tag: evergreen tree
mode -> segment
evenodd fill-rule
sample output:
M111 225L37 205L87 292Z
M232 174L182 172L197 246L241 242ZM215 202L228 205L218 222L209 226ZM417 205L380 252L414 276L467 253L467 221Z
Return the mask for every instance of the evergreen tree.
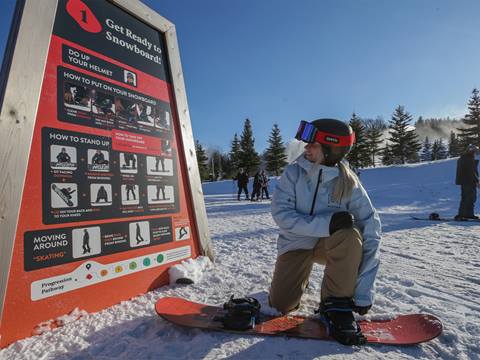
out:
M208 162L208 158L205 151L199 141L197 140L195 144L195 148L196 152L197 160L200 176L202 181L209 179L209 172L207 164Z
M432 160L436 160L445 159L447 156L447 150L444 144L442 139L437 139L439 140L435 140L432 146L431 156Z
M394 163L394 158L391 149L390 145L387 143L383 149L381 150L381 154L382 164L385 165L390 165Z
M425 139L423 145L421 157L421 161L431 161L432 159L432 146L430 142L428 137L425 137Z
M375 166L375 158L380 150L380 145L383 143L382 139L383 133L386 128L386 126L382 118L378 118L374 120L372 119L365 121L366 133L365 131L366 145L369 156L369 160L368 165L371 166Z
M240 138L240 147L239 166L247 170L249 174L255 173L258 169L260 162L260 158L254 147L254 140L252 128L250 120L247 118L245 121L243 130L242 134Z
M462 151L462 147L460 142L458 138L453 131L451 131L449 140L448 145L448 153L450 157L456 157L461 155Z
M361 119L354 113L353 113L349 123L355 133L355 137L356 141L348 155L346 157L352 167L357 169L363 167L368 166L370 158L368 150L367 145L365 134L365 127Z
M222 161L222 153L217 149L216 149L211 152L209 161L208 162L208 168L209 176L211 181L216 181L222 179L224 176L224 171Z
M412 119L412 116L407 112L405 110L403 106L397 106L390 122L389 131L390 136L389 140L391 144L391 150L395 163L405 164L407 162L411 162L418 161L418 152L422 145L419 143L418 138L414 130L409 129L409 123Z
M240 166L240 156L241 152L240 143L237 133L235 133L233 139L231 143L231 150L229 154L231 165L233 169L233 173L231 174L236 173L236 172Z
M223 171L223 173L221 177L222 179L229 178L233 177L239 169L233 167L230 158L229 154L224 153L220 153L220 160L221 168Z
M466 127L458 129L461 144L464 150L470 143L476 145L480 147L480 97L479 92L475 87L472 92L472 95L468 103L468 108L469 112L462 120Z
M270 135L268 140L269 146L265 153L266 167L267 171L273 173L277 176L279 176L284 167L288 164L286 160L287 159L286 148L283 142L278 125L274 124Z

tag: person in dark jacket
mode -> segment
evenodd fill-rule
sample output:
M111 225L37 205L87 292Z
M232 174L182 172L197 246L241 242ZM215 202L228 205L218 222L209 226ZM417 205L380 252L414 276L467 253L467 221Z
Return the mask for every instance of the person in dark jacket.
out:
M261 199L264 199L264 195L265 193L266 199L269 199L269 191L268 193L269 179L267 174L264 169L261 172Z
M260 171L257 171L257 172L254 177L253 184L252 194L251 197L251 201L258 201L260 197L261 193L262 185L262 180Z
M96 150L96 151L93 157L92 158L92 164L99 165L108 165L109 161L104 159L106 158L101 150Z
M71 162L71 158L67 152L65 148L62 148L60 153L56 156L58 162L61 163L69 163Z
M241 168L240 167L238 175L233 179L237 181L238 190L237 199L240 200L240 196L243 190L244 192L247 200L249 199L249 195L247 186L249 181L248 173Z
M479 184L478 163L479 161L475 159L475 153L477 153L479 149L476 145L469 144L466 152L462 155L461 155L457 162L456 177L456 185L461 185L461 199L458 213L455 217L455 220L460 221L470 219L479 219L479 217L474 215L474 206L477 195L477 187Z

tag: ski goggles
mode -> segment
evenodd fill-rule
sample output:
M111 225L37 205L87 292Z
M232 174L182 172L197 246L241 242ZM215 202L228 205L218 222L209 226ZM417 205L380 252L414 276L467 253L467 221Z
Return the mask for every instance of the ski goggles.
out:
M344 147L351 146L355 143L355 133L353 132L349 135L344 136L332 134L330 133L318 130L315 126L310 123L306 121L302 120L299 126L296 134L295 139L308 143L312 143L317 142L323 144L340 147Z

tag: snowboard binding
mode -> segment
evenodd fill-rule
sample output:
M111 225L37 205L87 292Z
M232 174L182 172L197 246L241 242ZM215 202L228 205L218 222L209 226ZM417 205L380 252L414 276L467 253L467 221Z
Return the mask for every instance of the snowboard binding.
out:
M439 214L434 212L432 213L430 213L429 216L429 220L434 220L436 221L441 219Z
M351 298L333 297L329 297L321 303L318 311L322 316L330 335L341 344L350 346L353 345L363 345L367 343L367 341L355 319L353 313L353 302Z
M257 320L259 316L259 312L261 307L260 303L254 298L250 297L240 298L235 298L233 294L223 306L225 313L224 317L221 319L225 329L231 330L242 331L248 330L254 328Z

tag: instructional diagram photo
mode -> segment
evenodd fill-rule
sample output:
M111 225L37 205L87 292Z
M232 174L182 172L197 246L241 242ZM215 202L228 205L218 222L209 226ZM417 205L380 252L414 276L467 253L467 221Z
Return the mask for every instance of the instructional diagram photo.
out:
M128 124L136 125L137 121L136 110L136 106L135 102L122 98L115 98L115 107L118 120L122 120Z
M175 203L174 194L174 190L173 186L160 183L155 185L147 185L148 199L148 203L151 204L162 204L162 203L166 204Z
M171 126L171 116L169 111L160 109L161 108L156 108L157 112L156 111L155 122L155 126L160 129L167 131L170 130Z
M77 149L74 147L59 145L50 145L50 164L52 169L73 170L77 170Z
M165 155L171 155L172 151L171 147L170 140L166 139L167 140L162 140L161 145L162 154Z
M52 208L72 208L78 206L78 200L77 183L52 183L51 186L51 204Z
M121 201L123 205L138 205L139 203L139 189L138 185L134 184L124 184L122 185L121 186Z
M144 125L150 126L154 127L154 120L152 108L150 105L145 105L141 103L137 103L135 107L137 118L138 123Z
M91 111L91 97L90 90L84 86L78 85L73 83L65 82L64 85L64 99L63 97L65 107L67 108L89 112Z
M173 161L171 158L167 158L159 156L147 156L146 160L147 164L147 175L173 176Z
M96 90L91 90L92 102L92 111L94 114L103 115L111 117L115 117L115 110L114 97L112 96Z
M110 157L109 152L105 150L95 149L88 149L87 153L88 161L88 170L91 171L108 172L110 169Z
M108 206L112 205L112 188L111 184L102 184L94 183L90 185L90 201L92 206Z
M72 252L73 258L78 258L96 255L101 253L101 232L99 227L100 226L72 229Z
M144 221L140 222L134 222L129 224L129 241L131 247L135 247L142 246L150 244L150 227L148 221Z
M137 155L135 154L129 153L125 153L121 152L119 155L120 159L120 171L123 173L128 173L135 174L138 172L137 165Z
M137 80L136 75L134 72L126 70L124 70L124 82L129 85L137 87Z

